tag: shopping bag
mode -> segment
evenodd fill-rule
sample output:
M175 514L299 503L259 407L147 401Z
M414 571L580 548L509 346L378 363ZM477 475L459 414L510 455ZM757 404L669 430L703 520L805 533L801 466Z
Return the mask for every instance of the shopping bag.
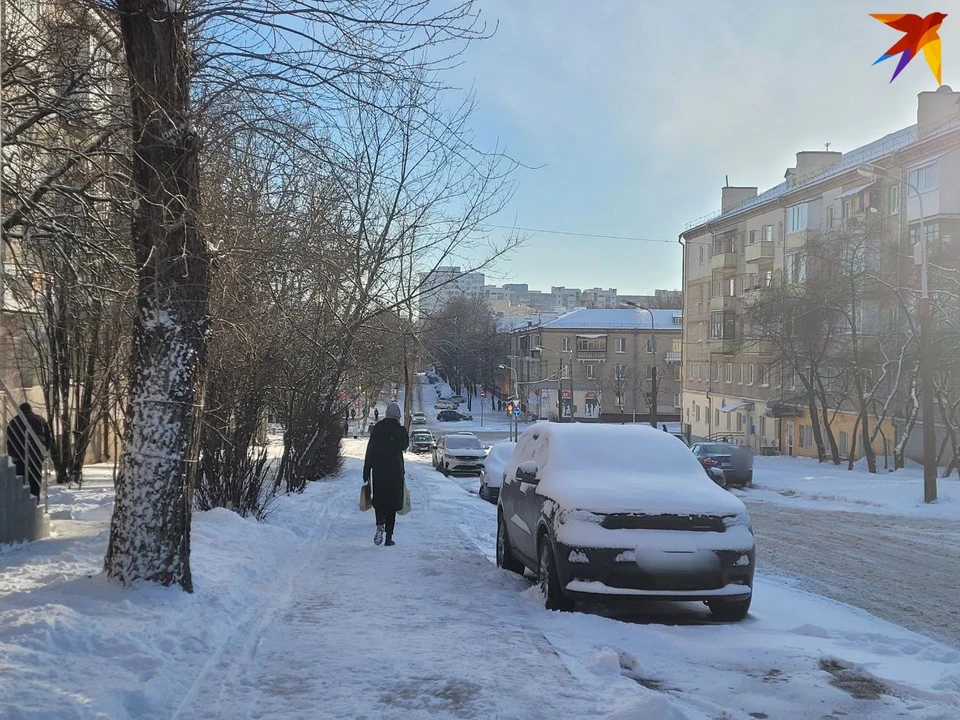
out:
M365 484L361 488L359 507L360 511L366 511L372 508L371 492L369 485Z
M411 503L410 494L408 488L404 483L404 491L402 508L397 513L401 515L405 515L410 512L411 508Z

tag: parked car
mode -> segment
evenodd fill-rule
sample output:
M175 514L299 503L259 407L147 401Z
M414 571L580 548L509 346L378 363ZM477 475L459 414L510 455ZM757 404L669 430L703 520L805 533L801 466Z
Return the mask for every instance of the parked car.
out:
M498 499L506 466L517 444L510 441L503 441L494 444L488 451L480 481L479 496L495 504Z
M459 405L447 399L439 398L436 402L434 407L438 410L455 410Z
M426 424L426 415L422 412L414 412L412 416L412 424L417 425Z
M474 474L478 475L482 473L486 452L478 438L473 433L453 433L441 437L433 450L433 467L445 475L452 474Z
M419 429L411 433L409 446L411 451L418 454L430 452L435 442L433 434L429 430Z
M472 415L461 412L457 410L443 410L437 414L438 421L445 422L457 422L467 420L473 420Z
M723 471L727 485L737 485L744 487L752 484L753 472L753 452L748 448L730 443L704 441L693 445L690 449L703 466L709 470L713 468L718 468Z
M538 576L547 609L571 610L575 600L634 604L645 600L704 601L717 618L741 621L749 612L754 574L755 544L750 518L742 501L711 483L692 453L662 430L639 426L538 423L524 431L508 462L498 501L497 565L518 573L528 568Z
M450 396L450 400L459 404L466 402L466 398L458 394L457 394Z

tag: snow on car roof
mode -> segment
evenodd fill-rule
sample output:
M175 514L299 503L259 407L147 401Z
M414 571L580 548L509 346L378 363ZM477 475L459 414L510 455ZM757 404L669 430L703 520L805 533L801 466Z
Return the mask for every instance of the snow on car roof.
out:
M746 509L740 500L715 484L706 474L696 458L685 445L671 434L646 426L569 423L538 423L523 432L518 443L521 451L512 457L511 465L529 457L531 449L541 477L538 492L558 501L566 508L607 512L683 513L743 513Z

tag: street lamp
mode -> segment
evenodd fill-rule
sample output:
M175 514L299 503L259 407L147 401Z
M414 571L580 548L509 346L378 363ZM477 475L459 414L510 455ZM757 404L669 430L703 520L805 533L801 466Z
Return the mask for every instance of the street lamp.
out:
M933 384L933 355L931 345L933 334L931 306L928 283L928 265L926 241L924 230L924 216L922 196L918 188L908 181L903 180L901 171L900 177L894 176L884 169L872 164L863 164L856 170L860 176L870 179L885 178L903 183L916 194L920 212L918 242L915 248L915 263L920 265L921 290L918 307L920 334L921 404L924 480L924 501L928 503L936 501L937 492L936 433L934 415ZM919 263L916 259L919 251Z
M651 414L650 423L655 429L658 425L658 392L657 349L656 335L654 334L655 322L654 315L650 309L628 300L621 300L621 303L639 310L643 310L649 313L651 321L650 347L654 355L651 376L651 400L649 404ZM638 354L637 341L638 333L635 333L634 371L633 422L636 422L637 393L638 379L637 370Z
M511 372L514 381L513 390L513 396L517 398L517 402L519 403L519 387L518 389L519 382L517 372L512 366L508 366L503 364L499 364L499 369L508 370ZM517 423L514 421L514 440L517 440L518 432ZM513 421L514 417L511 417L511 421Z
M557 397L558 422L563 422L562 405L561 395L562 391L562 377L564 369L563 359L560 352L550 348L546 348L538 345L535 349L542 352L546 350L553 353L557 356L559 365L557 384L557 388L558 398ZM573 378L571 373L571 403L573 398Z

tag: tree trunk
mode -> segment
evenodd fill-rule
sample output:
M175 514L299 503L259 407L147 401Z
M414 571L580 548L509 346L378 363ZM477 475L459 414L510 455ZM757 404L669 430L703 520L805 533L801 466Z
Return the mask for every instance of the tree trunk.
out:
M137 310L134 322L130 385L124 442L105 568L108 575L124 583L146 580L193 590L189 559L191 508L199 448L201 381L205 358L210 258L197 230L199 167L197 138L191 121L190 94L191 57L183 15L174 16L176 5L163 0L118 0L117 6L129 73L133 130L133 164L134 210L132 242L138 269Z

